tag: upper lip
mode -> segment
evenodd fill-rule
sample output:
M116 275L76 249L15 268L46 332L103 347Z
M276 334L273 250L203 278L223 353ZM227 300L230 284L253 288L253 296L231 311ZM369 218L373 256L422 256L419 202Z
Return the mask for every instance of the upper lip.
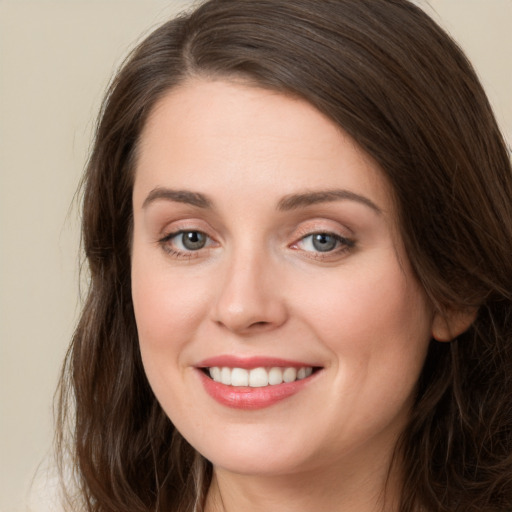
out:
M307 362L264 356L258 356L244 357L229 355L218 355L201 361L195 366L198 368L224 367L250 369L261 367L292 367L296 368L307 367L318 367L319 365Z

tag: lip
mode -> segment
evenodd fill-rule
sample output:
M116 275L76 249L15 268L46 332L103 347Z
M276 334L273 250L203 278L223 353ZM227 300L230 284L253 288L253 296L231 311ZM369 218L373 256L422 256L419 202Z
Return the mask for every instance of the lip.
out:
M296 368L307 367L320 367L321 365L308 362L302 362L278 358L257 356L247 357L241 358L243 357L228 355L221 355L206 359L195 365L198 368L223 367L250 369L261 367L292 367Z
M222 405L235 409L246 410L255 410L269 407L298 393L316 379L320 371L316 371L310 376L296 381L263 387L251 387L247 386L237 387L226 385L215 381L205 374L204 369L212 367L225 367L251 369L261 367L292 367L296 368L307 367L319 368L319 366L308 363L268 357L255 357L243 358L225 355L209 358L196 365L196 371L207 394Z

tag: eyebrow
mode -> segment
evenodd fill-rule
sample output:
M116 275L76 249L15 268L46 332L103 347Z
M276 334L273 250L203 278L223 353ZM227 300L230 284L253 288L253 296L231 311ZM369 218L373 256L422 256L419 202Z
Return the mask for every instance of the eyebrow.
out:
M278 202L277 209L280 211L289 211L321 203L345 200L355 201L368 207L380 215L383 211L372 201L366 197L344 189L336 189L334 190L328 190L286 195ZM146 208L153 202L159 200L164 200L187 204L197 207L207 209L212 208L212 201L205 195L201 193L184 190L175 190L161 187L157 187L150 192L144 201L142 207Z
M278 210L287 211L326 202L332 202L342 200L348 200L360 203L370 208L380 215L383 211L372 201L366 197L344 189L334 189L336 190L331 190L308 192L297 194L291 194L284 197L278 202Z
M212 201L206 196L200 193L183 190L174 190L161 187L157 187L150 192L143 203L142 208L146 208L153 202L157 200L165 200L187 204L201 208L212 208Z

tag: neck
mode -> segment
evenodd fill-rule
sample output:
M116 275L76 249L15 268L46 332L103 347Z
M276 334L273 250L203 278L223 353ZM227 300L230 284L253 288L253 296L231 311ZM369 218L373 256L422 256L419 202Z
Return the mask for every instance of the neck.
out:
M396 469L389 470L390 458L385 465L374 461L373 469L369 472L354 464L316 470L288 475L257 476L236 474L223 469L214 467L213 476L206 503L205 512L237 512L241 510L245 512L316 512L320 510L328 510L334 512L396 512L400 485Z

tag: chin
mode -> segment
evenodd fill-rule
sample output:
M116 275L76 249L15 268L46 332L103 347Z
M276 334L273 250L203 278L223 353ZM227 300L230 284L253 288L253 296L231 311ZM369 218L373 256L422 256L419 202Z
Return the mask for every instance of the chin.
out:
M310 450L306 450L307 442L291 438L288 430L286 435L265 435L255 429L250 433L245 428L245 436L243 433L223 436L215 436L209 444L204 437L197 443L191 443L200 453L216 467L236 474L260 476L279 476L301 472L306 468L311 468L314 463L313 445L309 445Z
M290 458L277 457L261 452L256 456L246 454L242 455L238 454L222 455L208 459L212 463L214 467L232 473L249 476L259 476L263 477L276 476L282 476L301 472L301 468L306 466L305 462L296 460L296 457Z

